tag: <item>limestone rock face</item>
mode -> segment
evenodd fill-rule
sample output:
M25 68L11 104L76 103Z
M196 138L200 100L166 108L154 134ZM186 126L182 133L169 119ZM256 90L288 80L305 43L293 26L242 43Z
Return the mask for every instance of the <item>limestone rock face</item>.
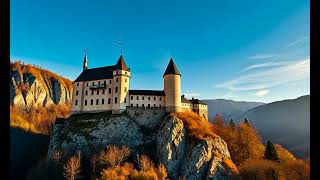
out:
M182 177L189 179L212 179L219 178L217 179L229 178L235 174L230 168L226 167L222 161L225 159L230 159L230 155L226 143L219 137L213 138L207 138L203 140L191 140L187 138L187 133L184 127L182 120L176 117L168 117L162 120L160 129L157 136L157 153L159 156L159 161L163 163L167 168L170 178L175 179Z
M58 80L52 77L49 80L39 75L37 77L30 73L20 73L14 70L11 70L10 91L10 105L23 109L27 109L35 105L39 105L47 107L51 105L63 104L71 102L72 90L67 87Z
M177 179L181 178L190 179L229 179L236 173L225 163L225 160L230 160L230 155L225 142L220 137L212 138L208 138L201 140L189 139L187 131L182 120L174 116L167 116L163 115L158 124L153 124L158 121L153 119L151 130L147 131L145 126L151 126L151 124L143 123L146 121L140 121L135 118L131 118L131 114L124 113L120 115L113 115L109 112L99 113L72 115L69 119L62 121L58 120L55 125L51 136L47 158L49 159L54 151L59 150L75 153L76 150L81 150L84 156L90 157L94 154L97 154L111 144L120 146L125 145L129 147L133 155L140 154L146 154L152 158L154 162L164 164L167 170L170 179ZM140 117L148 116L152 119L149 111L147 115L139 114ZM158 119L159 114L155 113ZM159 110L154 110L154 112L159 112Z

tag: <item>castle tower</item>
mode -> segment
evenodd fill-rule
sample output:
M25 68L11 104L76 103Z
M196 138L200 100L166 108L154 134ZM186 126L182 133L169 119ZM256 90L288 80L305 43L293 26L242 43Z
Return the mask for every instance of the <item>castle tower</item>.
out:
M126 64L122 55L121 54L113 72L113 99L112 112L115 114L123 112L129 104L129 92L130 74L130 70L126 65Z
M169 112L180 112L181 110L181 88L180 83L181 75L176 66L172 58L171 58L169 63L163 76L164 80L165 103L166 111Z
M87 52L85 49L85 54L83 62L83 70L86 70L88 67L88 61L87 56Z

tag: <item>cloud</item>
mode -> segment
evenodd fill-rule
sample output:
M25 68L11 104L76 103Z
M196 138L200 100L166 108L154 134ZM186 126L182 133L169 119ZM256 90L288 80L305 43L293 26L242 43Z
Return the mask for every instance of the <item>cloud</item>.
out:
M247 59L265 59L272 58L276 56L275 54L257 54L252 56L251 56Z
M301 44L302 44L308 41L310 37L308 34L307 36L305 36L300 39L294 41L290 43L285 47L288 48Z
M247 67L243 70L243 72L259 68L268 67L279 66L289 64L289 62L283 61L281 62L272 62L257 64L251 65Z
M310 59L306 59L304 60L296 61L279 67L275 67L264 70L258 72L246 74L221 84L216 85L216 87L223 88L233 91L239 91L256 90L267 89L271 87L283 84L300 80L306 79L310 77Z
M267 95L270 91L268 89L265 89L257 91L254 95L260 97Z

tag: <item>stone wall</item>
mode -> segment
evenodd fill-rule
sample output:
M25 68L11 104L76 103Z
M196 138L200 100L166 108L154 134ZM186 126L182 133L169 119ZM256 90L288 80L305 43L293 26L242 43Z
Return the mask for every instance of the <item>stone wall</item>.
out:
M160 121L165 115L166 114L165 109L164 107L151 108L137 107L127 107L126 111L128 116L132 119L140 126L148 128L153 128L159 125Z

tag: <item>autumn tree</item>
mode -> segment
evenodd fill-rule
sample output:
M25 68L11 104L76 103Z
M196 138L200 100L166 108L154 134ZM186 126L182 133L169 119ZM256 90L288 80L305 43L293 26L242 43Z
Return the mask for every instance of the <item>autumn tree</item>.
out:
M251 125L248 119L246 117L244 120L244 124L245 124L250 127L251 127Z
M63 169L63 175L66 179L70 180L74 180L80 178L81 168L81 155L79 151L78 150L77 155L71 157L64 166Z
M235 129L236 126L232 118L231 117L229 124L229 126L232 128L230 129Z
M123 146L120 148L114 145L109 145L105 151L101 151L100 155L99 156L99 160L101 164L113 167L121 165L129 156L130 155L130 151L128 147L124 146Z
M275 148L273 144L269 139L267 142L267 144L264 154L264 158L270 160L277 162L280 162L280 160Z
M220 115L216 114L213 119L212 123L214 124L216 128L215 127L217 135L221 136L221 135L223 132L224 126L224 122Z

